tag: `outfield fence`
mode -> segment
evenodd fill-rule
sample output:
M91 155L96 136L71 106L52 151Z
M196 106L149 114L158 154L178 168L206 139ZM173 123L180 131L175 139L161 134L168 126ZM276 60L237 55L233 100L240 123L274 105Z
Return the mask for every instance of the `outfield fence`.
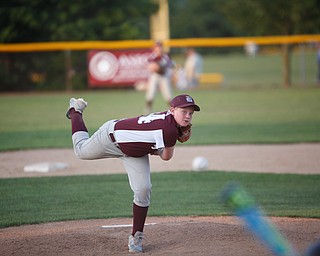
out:
M204 63L203 72L207 74L217 74L224 78L222 86L230 87L256 86L272 86L281 87L283 82L283 63L282 52L283 46L289 46L293 50L290 61L291 79L293 86L313 86L317 84L317 63L316 59L317 47L320 41L320 35L296 35L291 36L244 37L234 38L201 38L173 39L164 41L164 45L169 49L175 62L179 65L184 65L184 47L194 47L203 55ZM53 42L10 44L0 44L0 91L60 90L75 90L88 88L88 51L93 50L121 50L150 49L154 41L150 40L128 40L122 41Z

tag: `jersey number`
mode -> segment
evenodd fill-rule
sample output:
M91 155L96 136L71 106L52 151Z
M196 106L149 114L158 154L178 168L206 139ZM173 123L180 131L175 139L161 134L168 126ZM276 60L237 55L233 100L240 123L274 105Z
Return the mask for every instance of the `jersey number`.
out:
M141 116L138 120L138 124L149 123L150 123L155 120L160 120L160 119L164 120L166 116L166 114L160 114L152 113L146 116Z

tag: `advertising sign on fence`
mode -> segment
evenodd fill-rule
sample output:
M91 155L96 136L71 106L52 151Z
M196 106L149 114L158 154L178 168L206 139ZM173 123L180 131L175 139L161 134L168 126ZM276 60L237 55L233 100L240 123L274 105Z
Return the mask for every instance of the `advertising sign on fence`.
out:
M88 56L88 82L90 87L103 87L126 86L134 86L134 84L147 80L149 73L147 66L147 61L150 55L151 51L149 50L130 50L126 51L89 51Z

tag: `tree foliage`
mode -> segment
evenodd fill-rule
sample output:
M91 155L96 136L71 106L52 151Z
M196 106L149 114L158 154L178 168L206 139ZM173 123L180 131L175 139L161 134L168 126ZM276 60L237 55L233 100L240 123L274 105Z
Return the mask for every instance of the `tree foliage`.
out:
M124 1L114 0L80 0L76 1L54 0L2 0L0 4L0 42L9 43L20 42L55 41L111 40L140 39L150 39L149 22L149 16L159 8L154 0L128 0ZM170 13L171 38L208 37L252 36L265 35L283 35L315 33L320 33L320 0L308 0L304 1L296 0L224 0L168 0Z
M316 0L308 0L304 1L296 0L224 0L219 0L169 0L170 10L171 34L172 38L205 37L253 36L268 35L316 34L320 33L320 1Z
M176 0L172 1L169 1L170 11L170 20L171 38L182 38L213 37L232 36L236 35L236 31L227 19L225 14L221 10L220 5L222 1L220 0L200 0L196 1L192 0Z
M228 0L222 5L223 11L226 15L228 20L236 27L241 30L244 34L249 36L270 35L286 35L316 33L320 33L320 2L316 0L308 0L304 1L296 0L254 0L232 1Z
M0 7L0 42L26 42L49 41L71 41L94 40L114 40L137 39L145 39L149 38L149 16L157 10L158 6L149 0L128 0L124 1L110 0L105 1L97 0L80 0L76 1L54 0L31 0L27 1L21 0L9 0L1 2Z

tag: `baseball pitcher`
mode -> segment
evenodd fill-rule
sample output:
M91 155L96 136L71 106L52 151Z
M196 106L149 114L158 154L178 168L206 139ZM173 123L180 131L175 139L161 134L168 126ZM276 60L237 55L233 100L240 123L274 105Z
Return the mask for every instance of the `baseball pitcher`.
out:
M152 113L148 115L108 121L104 124L90 137L84 122L82 114L84 110L87 106L87 102L80 98L79 99L71 98L68 111L66 115L71 121L73 146L75 154L78 158L89 160L108 158L118 158L122 160L128 176L130 186L133 192L133 226L131 235L129 237L128 247L130 252L143 252L142 243L143 231L150 201L151 191L151 187L149 155L156 155L167 162L172 158L176 141L185 142L190 138L191 134L192 118L195 111L200 111L200 107L195 102L191 96L187 95L178 95L171 102L170 109L164 112Z

